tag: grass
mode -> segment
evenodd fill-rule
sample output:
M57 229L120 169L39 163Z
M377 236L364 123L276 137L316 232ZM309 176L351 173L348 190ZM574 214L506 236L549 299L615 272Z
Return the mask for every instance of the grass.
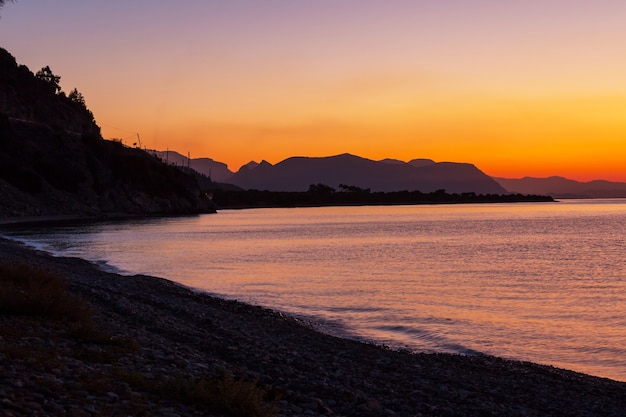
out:
M245 417L249 416L260 417L268 417L276 414L273 404L269 404L264 401L266 391L260 387L255 381L249 381L242 379L235 379L231 374L227 374L222 377L213 380L176 378L168 381L162 386L164 392L183 402L194 405L210 407L213 411L220 412L236 417Z
M93 314L92 310L84 300L68 291L68 285L67 280L57 274L46 270L25 265L16 265L5 263L0 263L0 314L39 317L37 318L77 321L89 320Z
M234 378L232 374L227 373L221 377L211 379L178 377L166 379L147 379L142 374L114 368L113 373L117 378L126 382L131 386L157 395L162 398L166 398L201 408L235 417L271 417L276 415L275 405L265 401L266 391L255 381Z

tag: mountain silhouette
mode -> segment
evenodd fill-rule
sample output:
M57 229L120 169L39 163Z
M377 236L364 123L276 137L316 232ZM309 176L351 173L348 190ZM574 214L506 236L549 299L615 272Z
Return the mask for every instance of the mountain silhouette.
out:
M414 160L408 163L396 160L376 161L345 153L340 155L325 157L291 157L273 165L264 160L258 165L247 164L230 178L229 182L242 188L275 191L306 191L311 184L323 184L336 188L341 184L385 192L407 190L412 191L431 192L442 189L452 193L474 192L484 194L505 194L506 190L472 164L446 162L438 163L428 160Z
M164 151L148 150L147 152L158 157L158 158L169 165L181 166L185 167L188 165L192 169L209 177L215 182L221 183L226 182L232 177L234 173L228 169L227 164L213 160L213 159L204 157L202 158L190 158L174 151Z
M601 180L596 180L588 182L581 182L557 176L541 178L526 177L519 179L494 178L500 185L510 192L524 194L535 194L548 195L557 198L626 198L626 183Z

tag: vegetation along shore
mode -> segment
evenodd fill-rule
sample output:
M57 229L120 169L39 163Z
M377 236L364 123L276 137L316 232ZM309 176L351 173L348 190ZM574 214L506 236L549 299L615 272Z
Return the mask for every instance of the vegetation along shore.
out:
M315 330L315 325L269 309L216 298L158 278L137 275L123 276L103 271L81 259L56 257L1 239L0 248L0 416L186 416L275 416L623 416L626 411L626 383L599 378L541 365L478 355L416 354L326 335Z

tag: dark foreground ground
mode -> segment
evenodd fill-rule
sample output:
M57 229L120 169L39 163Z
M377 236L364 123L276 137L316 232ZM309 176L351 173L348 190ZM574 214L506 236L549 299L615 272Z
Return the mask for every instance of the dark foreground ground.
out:
M545 366L504 360L486 356L461 356L442 354L411 354L318 333L305 323L273 311L194 292L165 280L143 276L121 276L101 271L83 260L51 257L0 239L0 262L16 264L23 263L58 272L70 280L70 291L83 297L93 308L98 331L88 331L67 323L0 314L0 416L185 416L189 415L380 416L626 416L626 384ZM236 381L254 381L264 392L268 407L255 411L220 410L190 395L204 387L204 382L230 375Z

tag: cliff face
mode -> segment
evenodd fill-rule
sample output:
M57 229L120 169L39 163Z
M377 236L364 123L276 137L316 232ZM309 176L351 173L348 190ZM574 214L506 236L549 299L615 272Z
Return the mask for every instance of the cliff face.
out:
M201 191L193 177L163 163L139 149L128 148L117 142L103 140L93 116L83 102L72 100L35 76L25 66L18 66L15 60L7 51L0 49L0 217L14 217L48 215L84 215L95 216L109 214L182 214L214 211L211 203Z

